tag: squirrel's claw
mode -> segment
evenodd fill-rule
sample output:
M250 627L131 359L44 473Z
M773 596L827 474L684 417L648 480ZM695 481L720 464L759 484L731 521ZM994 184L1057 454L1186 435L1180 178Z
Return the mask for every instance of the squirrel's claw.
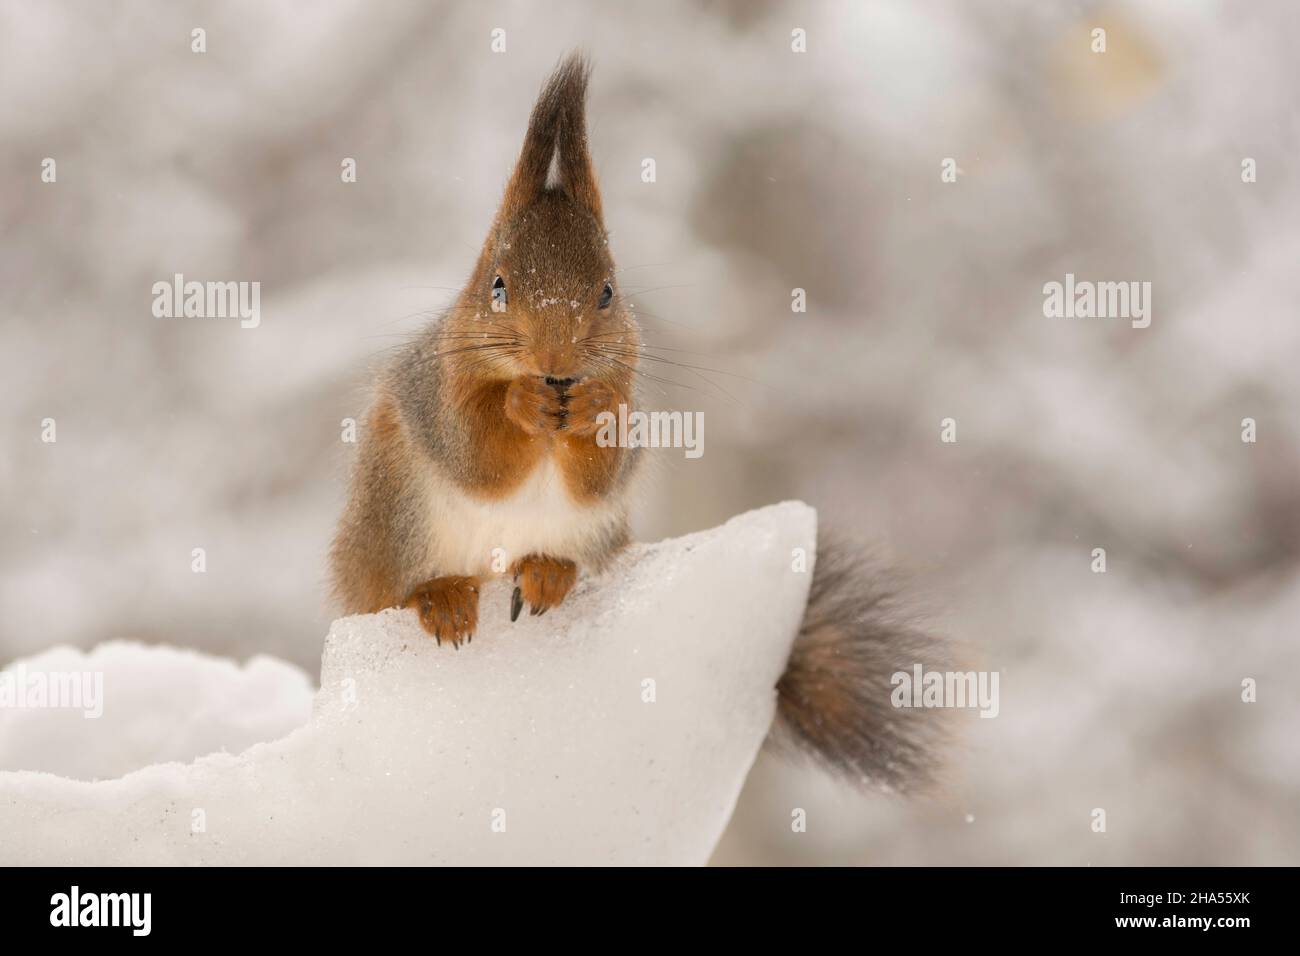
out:
M514 589L511 600L511 622L516 621L522 609L523 603L522 592L520 587L516 586Z

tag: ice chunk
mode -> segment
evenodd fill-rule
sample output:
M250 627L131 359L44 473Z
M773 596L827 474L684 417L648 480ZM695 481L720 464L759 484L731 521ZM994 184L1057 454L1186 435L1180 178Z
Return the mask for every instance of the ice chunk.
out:
M276 739L305 724L311 715L313 691L310 676L297 666L266 656L255 657L241 667L230 660L183 649L118 641L102 644L89 653L63 646L15 663L0 672L0 769L41 771L86 780L118 777L152 763L190 760L218 751L239 752L258 742Z
M582 580L563 606L542 616L508 621L509 587L502 581L484 587L478 636L458 652L426 638L411 612L397 610L336 620L325 643L320 688L309 724L237 755L213 754L187 764L153 765L116 780L91 783L31 772L0 772L0 864L434 863L697 864L707 861L774 715L775 689L806 601L810 572L793 570L794 549L814 553L815 513L804 504L786 503L739 516L718 529L631 550L599 580ZM86 730L85 746L97 746L93 730Z

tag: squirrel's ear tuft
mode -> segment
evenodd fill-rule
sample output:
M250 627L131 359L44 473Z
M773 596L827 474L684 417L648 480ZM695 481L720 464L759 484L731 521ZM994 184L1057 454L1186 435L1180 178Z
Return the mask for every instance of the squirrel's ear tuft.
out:
M585 116L585 101L590 65L582 55L574 53L563 60L545 84L533 109L521 154L505 194L502 211L507 218L511 218L538 198L547 187L553 163L558 177L552 186L561 189L603 223L599 191L587 144Z

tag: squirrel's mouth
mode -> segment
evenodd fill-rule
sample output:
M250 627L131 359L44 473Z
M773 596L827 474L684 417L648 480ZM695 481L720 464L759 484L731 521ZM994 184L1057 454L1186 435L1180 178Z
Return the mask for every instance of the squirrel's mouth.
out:
M538 345L533 348L530 357L530 362L536 373L546 379L549 384L562 382L571 383L579 378L580 366L579 358L572 347L549 345Z

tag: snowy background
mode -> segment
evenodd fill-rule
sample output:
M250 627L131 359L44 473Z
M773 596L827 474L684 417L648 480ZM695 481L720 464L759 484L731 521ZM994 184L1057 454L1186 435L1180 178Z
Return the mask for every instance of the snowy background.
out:
M817 505L823 521L911 570L936 619L1003 679L1000 717L971 721L946 794L926 804L860 797L770 757L759 760L716 862L1173 864L1300 863L1300 646L1300 268L1300 9L1291 3L735 2L702 3L0 3L0 329L0 664L64 643L87 648L113 638L172 643L241 659L271 653L316 673L326 629L324 554L342 498L347 456L339 422L362 413L367 367L449 300L473 264L542 79L564 51L581 46L595 59L590 131L616 257L651 340L697 369L662 367L652 401L706 413L705 456L665 452L636 529L647 540L710 526L748 508L796 496ZM1153 324L1042 317L1042 285L1065 276L1153 282ZM262 282L262 321L153 319L151 285L178 272L194 279ZM790 53L791 28L808 30L808 53ZM790 808L808 810L808 833L791 833ZM340 183L342 158L358 160L358 183ZM807 289L808 313L790 312L792 288ZM1259 703L1240 702L1245 677L1259 681ZM207 53L190 53L192 28L207 29ZM939 181L943 158L957 159L958 183ZM1107 29L1108 52L1092 54L1089 32ZM939 442L944 417L957 419L958 442ZM1258 421L1258 443L1240 441L1242 418ZM58 183L40 182L43 158L57 160ZM207 573L190 572L194 547L207 549ZM1090 571L1094 547L1107 548L1107 573ZM1258 183L1241 182L1242 158L1257 161ZM58 443L41 442L42 419L57 420ZM506 29L507 53L489 51L494 27ZM1096 807L1107 809L1108 833L1089 829ZM657 183L641 182L643 158L656 159Z

